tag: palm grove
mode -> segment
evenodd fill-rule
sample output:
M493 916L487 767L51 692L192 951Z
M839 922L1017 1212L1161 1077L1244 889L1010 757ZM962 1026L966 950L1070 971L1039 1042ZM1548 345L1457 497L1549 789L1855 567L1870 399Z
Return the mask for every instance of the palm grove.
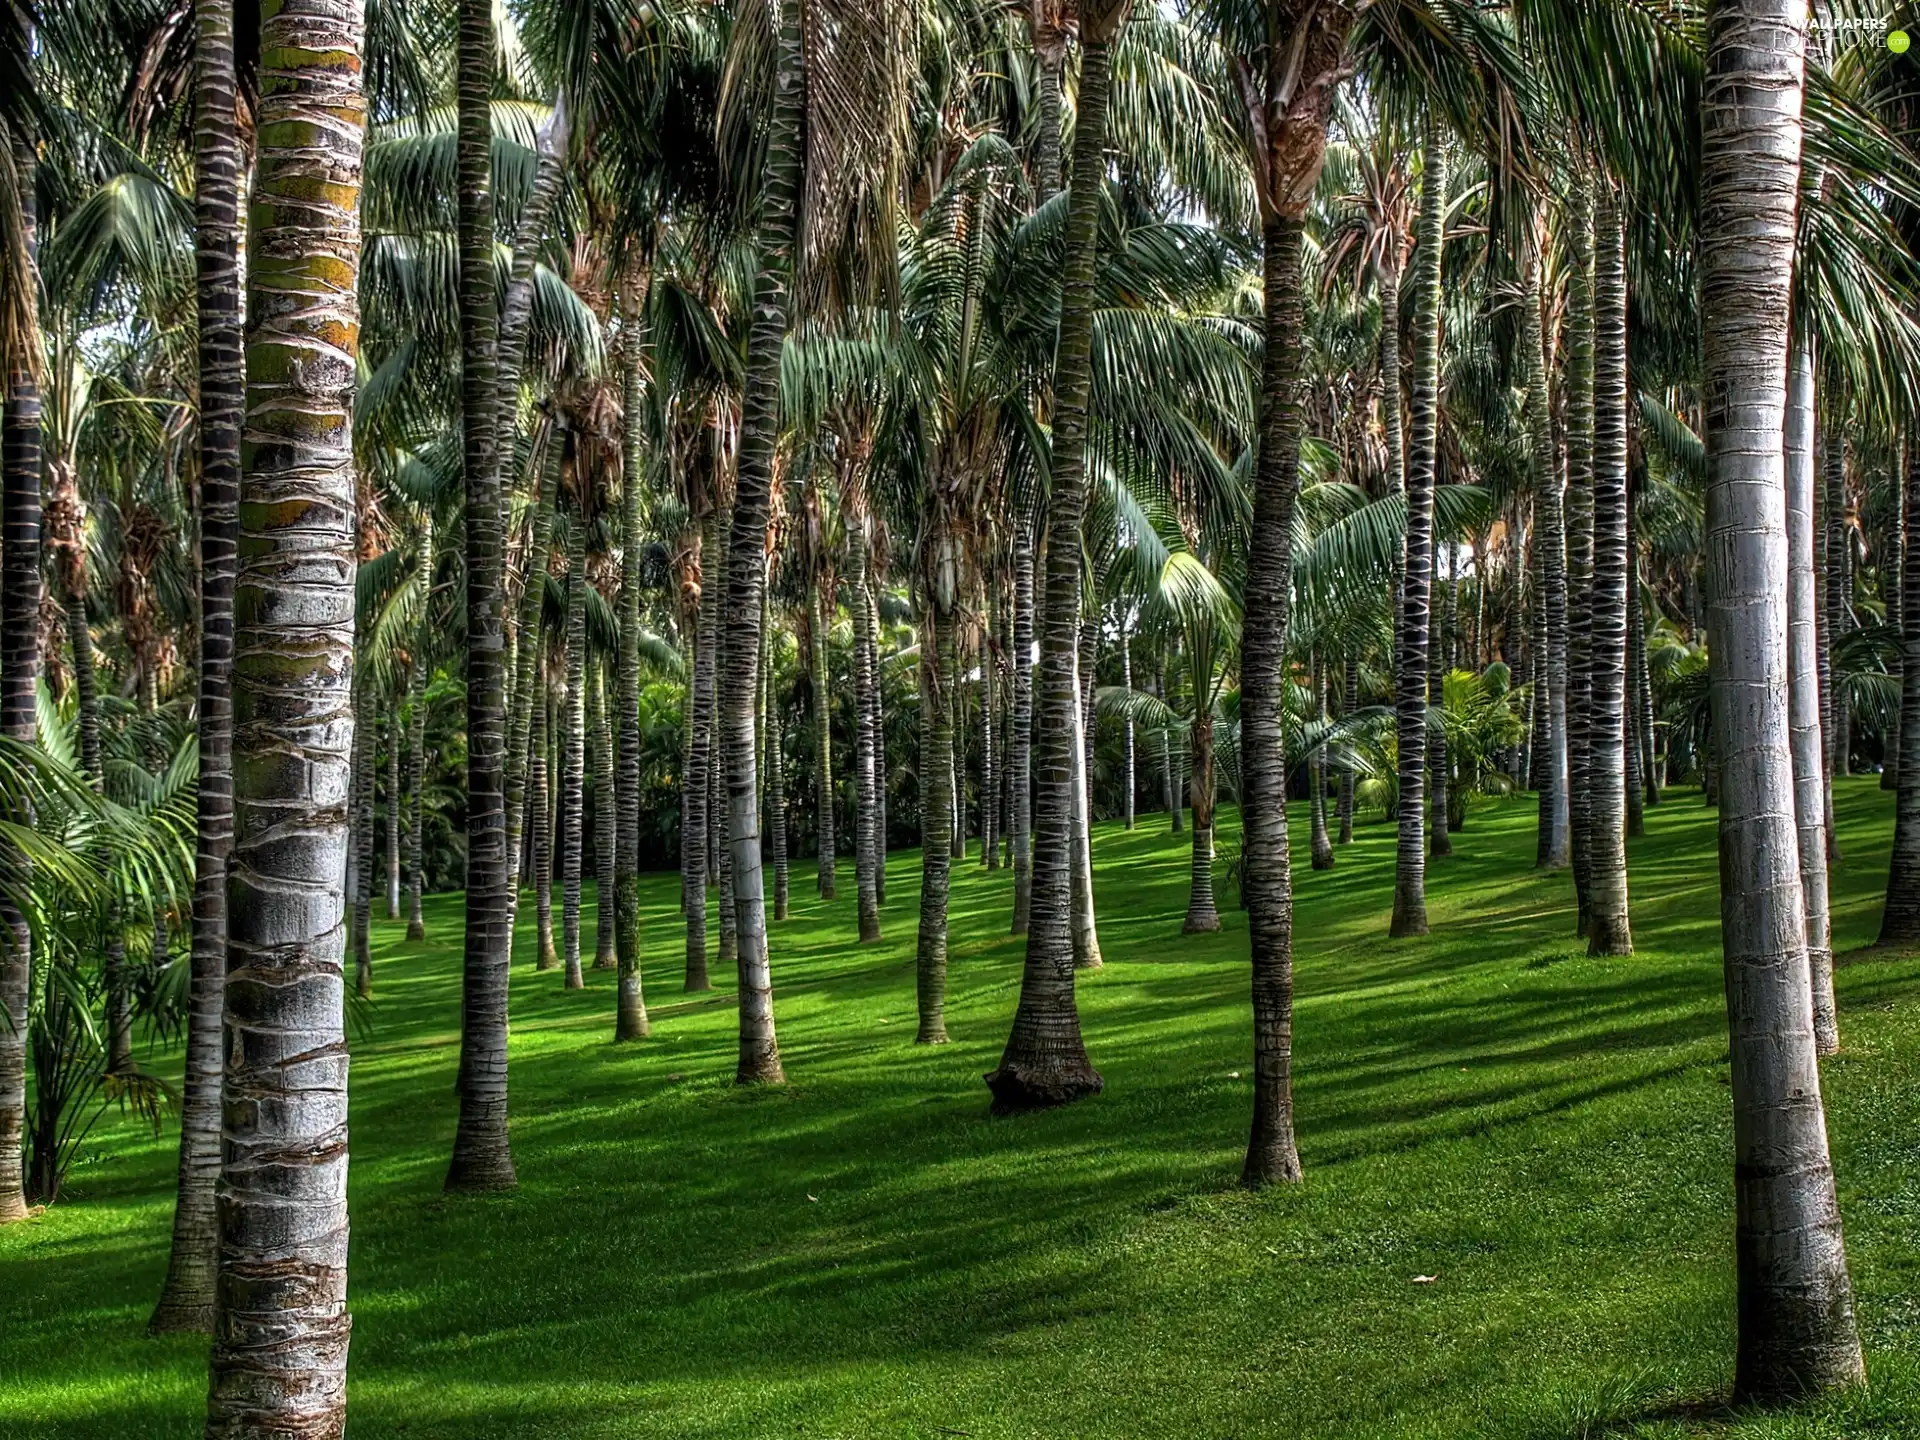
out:
M1087 0L534 4L296 0L265 8L13 2L0 61L0 330L7 358L0 672L7 936L0 957L0 1222L48 1202L102 1110L181 1114L173 1256L153 1327L212 1331L209 1435L339 1433L345 1410L348 1012L381 989L368 938L375 906L423 937L422 894L465 891L454 1192L511 1188L507 980L516 923L557 987L617 971L611 1039L644 1044L651 991L737 990L740 1084L783 1083L775 988L791 887L850 893L848 944L913 932L919 1042L945 1042L949 890L956 865L987 867L1026 956L1004 1054L985 1082L998 1115L1073 1104L1103 1089L1074 1004L1078 976L1101 965L1092 821L1167 825L1191 838L1190 932L1218 929L1224 899L1247 912L1254 1072L1245 1184L1294 1182L1291 799L1309 810L1312 870L1333 868L1359 822L1397 826L1396 884L1378 919L1394 938L1426 933L1428 890L1490 796L1537 796L1539 866L1567 872L1592 954L1632 953L1626 838L1681 784L1718 806L1734 1119L1741 1396L1778 1400L1862 1379L1817 1064L1838 1046L1827 901L1834 775L1876 766L1899 796L1883 940L1920 941L1920 723L1920 587L1902 584L1920 468L1907 460L1920 340L1905 309L1920 200L1910 69L1870 38L1779 0L1731 0L1658 17L1633 4ZM640 931L640 874L678 867L685 938ZM177 1096L135 1057L142 1028L185 1044ZM920 846L917 914L885 895L887 849ZM1215 842L1222 801L1240 807L1239 843Z

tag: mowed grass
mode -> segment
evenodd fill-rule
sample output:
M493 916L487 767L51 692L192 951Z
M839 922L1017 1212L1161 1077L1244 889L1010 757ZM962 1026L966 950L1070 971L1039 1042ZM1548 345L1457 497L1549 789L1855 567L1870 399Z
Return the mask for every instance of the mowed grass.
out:
M376 1004L353 1057L351 1432L357 1437L1275 1437L1888 1436L1920 1433L1920 961L1872 952L1891 826L1889 798L1864 779L1841 782L1836 905L1845 1048L1824 1079L1872 1390L1839 1403L1775 1416L1725 1413L1734 1342L1730 1136L1713 817L1693 791L1674 792L1631 848L1636 955L1591 961L1573 937L1569 879L1534 875L1531 803L1481 810L1430 874L1430 939L1388 942L1393 832L1367 823L1331 873L1310 873L1298 834L1296 1092L1305 1184L1254 1196L1235 1187L1250 1103L1245 918L1229 909L1220 937L1181 936L1189 849L1158 814L1096 840L1104 972L1082 978L1080 1011L1107 1093L1064 1112L993 1121L980 1076L996 1062L1016 1001L1023 945L1007 936L1009 874L956 867L948 1047L913 1046L918 854L891 857L885 943L857 946L850 866L836 903L815 900L810 862L794 866L794 917L773 932L785 1088L736 1089L731 994L683 995L676 880L650 877L645 937L654 1038L615 1047L611 975L574 994L531 966L529 903L514 969L512 1087L517 1194L449 1200L440 1189L454 1127L460 897L435 897L424 947L378 924ZM0 1234L0 1434L10 1437L195 1437L205 1405L205 1341L144 1336L166 1260L175 1140L116 1123L97 1134L58 1207Z

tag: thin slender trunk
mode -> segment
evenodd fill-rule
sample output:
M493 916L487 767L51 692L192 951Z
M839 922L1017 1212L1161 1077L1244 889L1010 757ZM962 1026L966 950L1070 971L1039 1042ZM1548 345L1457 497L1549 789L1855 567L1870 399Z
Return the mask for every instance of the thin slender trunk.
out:
M352 937L354 950L356 991L363 999L372 995L371 917L375 850L375 780L379 727L377 701L370 669L362 672L356 664L355 731L357 742L353 753L352 776L354 789L351 840L354 850L352 901Z
M1081 655L1076 654L1074 683L1077 697L1070 721L1073 731L1075 773L1072 790L1072 856L1073 872L1070 913L1074 962L1077 969L1099 969L1103 963L1099 942L1092 879L1091 844L1091 804L1089 752L1090 744L1080 675ZM1082 628L1082 649L1087 648Z
M1626 677L1624 754L1625 762L1626 835L1629 839L1643 836L1645 795L1648 784L1648 750L1645 726L1646 698L1642 689L1646 673L1644 650L1645 639L1640 613L1641 603L1633 490L1631 482L1624 502L1626 535L1625 578Z
M684 990L700 993L711 988L708 965L707 895L711 781L710 770L713 763L713 721L715 701L719 592L715 573L705 574L699 595L690 710L690 738L682 782L683 796L682 888L686 930ZM710 512L703 522L702 556L710 570L718 557L717 516Z
M1212 879L1214 788L1213 761L1213 719L1206 700L1204 679L1196 671L1193 676L1195 709L1191 722L1192 773L1190 801L1192 815L1189 902L1183 925L1183 933L1213 932L1221 929Z
M789 918L790 896L785 782L784 729L781 718L779 696L774 694L768 708L768 727L766 741L768 777L767 782L768 823L775 878L775 921L784 921Z
M1537 229L1525 258L1526 311L1520 336L1526 357L1528 420L1531 456L1530 475L1534 507L1534 667L1536 718L1533 761L1534 782L1540 798L1536 867L1559 869L1570 864L1571 848L1567 730L1567 576L1561 479L1555 457L1542 326L1542 260Z
M817 831L818 835L817 893L826 900L836 899L836 878L835 797L832 764L831 720L831 695L827 630L831 615L831 604L814 579L812 586L809 630L810 646L810 680L814 709Z
M211 1331L213 1325L219 1237L215 1189L220 1169L224 994L227 963L227 865L233 838L233 705L234 599L245 365L237 216L243 182L235 125L234 15L231 0L201 0L194 8L194 130L199 454L199 652L196 726L199 749L195 871L177 1187L168 1271L149 1329L155 1333ZM5 1218L12 1169L0 1164L0 1220ZM0 1157L17 1153L17 1135L10 1143L0 1114ZM0 1091L5 1090L4 1061L0 1059Z
M1013 550L1013 598L1011 682L1012 693L1009 744L1010 833L1012 846L1013 894L1012 934L1028 933L1032 887L1032 728L1034 616L1034 546L1029 517L1017 519Z
M853 674L855 741L856 878L859 940L864 944L882 940L876 872L883 855L877 831L878 818L876 790L878 772L872 691L878 680L872 666L872 613L866 601L868 539L857 511L848 523L849 596L854 625Z
M1061 316L1057 343L1044 628L1041 639L1041 738L1034 824L1031 910L1020 1000L1010 1037L997 1068L986 1077L999 1114L1070 1103L1100 1090L1104 1083L1087 1056L1074 999L1073 891L1074 725L1078 704L1076 669L1081 580L1081 524L1085 503L1085 435L1090 388L1093 283L1104 169L1111 45L1124 18L1124 6L1092 0L1080 8L1082 59L1072 181L1066 212Z
M1583 168L1576 165L1569 242L1574 255L1567 312L1566 529L1568 612L1567 730L1571 859L1576 901L1576 934L1587 935L1591 910L1591 856L1593 845L1592 719L1593 601L1595 386L1595 262L1593 185Z
M998 867L998 837L997 788L995 770L995 715L996 705L995 664L992 641L992 605L983 589L983 622L979 645L981 737L980 742L980 798L982 863L989 871Z
M1135 828L1136 775L1135 726L1130 713L1124 721L1123 742L1123 770L1124 820L1125 828L1130 831ZM1129 630L1130 615L1123 614L1120 626L1120 649L1123 689L1130 694L1133 686Z
M1340 789L1338 805L1338 844L1343 846L1352 843L1355 811L1355 768L1349 757L1341 762L1340 769ZM1342 711L1343 716L1350 716L1358 707L1358 666L1350 655L1344 662L1345 682Z
M1900 727L1893 845L1879 944L1909 946L1920 942L1920 724L1904 723ZM1899 626L1902 661L1901 708L1903 719L1920 715L1920 584L1903 583L1900 589ZM1905 553L1910 557L1920 553L1920 445L1909 440L1906 460L1904 522Z
M775 1030L759 825L754 715L774 450L778 436L780 359L787 329L800 170L800 129L806 73L802 57L800 5L782 5L759 215L760 261L756 278L743 386L740 449L726 597L726 646L720 691L719 724L728 790L728 841L731 853L739 948L739 1059L735 1078L741 1083L772 1083L784 1080Z
M1440 326L1441 247L1446 185L1446 157L1437 119L1430 114L1426 123L1425 163L1415 260L1416 307L1412 387L1412 440L1407 477L1407 524L1396 696L1399 782L1396 881L1390 934L1395 937L1425 934L1425 812L1426 700L1432 566L1433 489L1436 454Z
M1807 10L1789 0L1731 0L1708 10L1699 214L1708 481L1706 528L1707 637L1712 670L1715 753L1721 764L1719 845L1734 1128L1738 1340L1734 1392L1738 1401L1789 1400L1864 1379L1821 1098L1794 822L1788 695L1788 579L1783 434Z
M212 1440L345 1433L347 1338L348 1049L344 1029L344 918L338 890L349 834L355 551L355 493L351 422L357 333L358 196L364 127L359 6L290 0L261 16L257 190L246 362L247 469L241 481L233 685L235 772L234 839L230 861L217 1298L205 1434Z
M945 1024L948 943L947 922L951 861L950 836L952 721L948 694L959 678L952 613L929 596L921 650L922 738L921 773L928 787L922 801L922 881L916 956L916 991L918 1018L916 1044L945 1044L948 1039Z
M1440 724L1430 723L1427 727L1428 829L1429 856L1446 857L1452 854L1448 805L1449 755L1445 731ZM1446 620L1434 622L1430 639L1428 673L1428 715L1437 720L1444 712L1444 681L1448 667L1447 644L1454 604L1453 548L1450 543L1436 551L1434 586L1437 590L1444 585L1446 597ZM1442 552L1448 557L1447 576L1443 581L1438 575L1438 556Z
M387 772L385 821L386 903L388 921L397 921L401 915L401 733L396 723L392 728L387 751Z
M1822 449L1824 487L1823 507L1825 616L1823 695L1831 694L1829 706L1823 710L1823 731L1830 753L1830 772L1833 776L1850 774L1851 713L1831 663L1832 648L1852 629L1852 547L1847 515L1844 444L1832 437Z
M407 840L408 895L407 940L416 941L425 939L423 904L425 881L424 793L428 671L427 648L429 621L427 614L432 572L431 519L421 537L422 553L418 561L421 578L422 621L409 671L408 750L407 792L409 814ZM517 871L518 864L517 825L510 827L510 865ZM524 749L522 745L520 785L524 804ZM523 632L522 644L528 644Z
M618 970L615 915L616 905L616 806L612 731L604 693L606 678L604 663L590 669L588 681L588 734L593 791L596 898L596 950L593 968L597 970Z
M460 0L458 31L458 202L460 273L461 390L466 511L467 861L458 1125L446 1187L457 1192L508 1189L516 1184L507 1127L508 1079L507 1038L513 901L503 786L506 742L502 541L504 524L499 465L501 402L495 352L499 333L495 299L490 106L494 40L491 7L482 0Z
M1595 312L1593 502L1590 608L1588 785L1590 804L1587 935L1591 955L1624 955L1632 953L1626 850L1625 716L1629 605L1627 295L1624 224L1610 179L1598 177L1594 282Z
M1314 747L1309 758L1310 840L1311 867L1318 872L1334 868L1335 858L1327 827L1326 802L1326 751L1323 743ZM1324 664L1314 666L1313 681L1320 723L1324 726L1329 720L1326 692L1327 676ZM1440 824L1445 825L1445 813L1443 808L1440 812Z
M708 796L708 830L710 875L716 894L718 929L716 959L722 970L738 969L740 957L738 923L731 848L728 843L730 757L722 742L718 689L726 673L733 637L724 625L731 553L731 523L728 510L721 510L716 524L715 575L716 615L714 654L716 694Z
M539 493L534 500L527 559L515 628L514 674L505 775L506 841L510 906L517 914L525 836L531 771L534 761L533 738L535 714L544 712L546 702L542 619L551 553L553 521L564 453L571 444L564 421L556 417L546 431L541 448Z
M640 664L639 642L644 528L643 487L644 463L642 411L645 362L642 322L644 280L630 264L622 279L623 454L620 534L622 551L619 603L620 645L616 671L610 744L615 747L612 848L615 959L617 967L616 1042L648 1037L650 1022L645 1004L641 952L639 878L641 736L639 726ZM608 900L604 888L599 899L604 912Z
M35 375L24 354L14 351L6 356L4 418L0 422L0 531L4 531L4 560L0 562L0 733L26 746L36 741L36 687L42 665L37 642L41 591L41 403ZM20 1164L25 1130L28 1009L32 970L31 932L24 916L10 902L0 902L0 1081L0 1224L26 1217L25 1177ZM14 136L14 167L30 258L35 238L33 151L21 136ZM7 857L9 864L25 866L17 851ZM24 825L30 817L14 814L7 818Z
M576 511L569 526L566 625L566 670L562 737L562 779L560 793L560 856L563 891L562 956L566 989L584 988L581 943L581 912L583 884L586 733L588 724L585 607L585 516Z
M553 854L553 813L551 790L553 747L551 741L553 705L544 688L534 701L537 707L533 722L531 772L527 802L533 812L531 844L536 906L536 970L546 971L560 968L559 952L554 939L552 904Z
M884 908L886 900L887 818L887 796L888 778L884 694L879 653L880 615L876 594L877 582L870 562L868 584L864 598L871 618L869 649L869 667L874 677L871 693L871 723L874 736L875 783L874 788L876 817L874 879L876 902Z

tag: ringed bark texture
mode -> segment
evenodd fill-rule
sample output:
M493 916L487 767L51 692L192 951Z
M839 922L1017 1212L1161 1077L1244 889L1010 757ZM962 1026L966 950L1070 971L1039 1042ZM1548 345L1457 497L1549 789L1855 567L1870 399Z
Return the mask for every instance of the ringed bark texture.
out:
M1055 402L1044 621L1040 663L1041 738L1036 791L1030 918L1020 1000L1009 1039L998 1067L985 1077L998 1114L1067 1104L1099 1091L1104 1082L1087 1057L1074 998L1075 971L1073 926L1075 766L1082 518L1085 505L1085 435L1090 388L1093 284L1104 161L1111 46L1125 17L1125 0L1092 0L1081 7L1082 66L1071 185L1066 212L1062 304L1055 369Z
M1899 750L1893 847L1879 944L1886 945L1912 945L1920 942L1920 583L1905 575L1901 588L1902 714L1908 721L1898 727ZM1920 553L1920 444L1909 442L1905 483L1905 548L1909 566Z
M1699 222L1708 472L1706 555L1707 615L1719 792L1722 911L1734 1119L1738 1341L1734 1393L1742 1401L1788 1400L1864 1379L1821 1099L1792 798L1792 763L1787 706L1787 582L1783 434L1807 10L1800 0L1723 0L1708 9Z
M467 586L467 862L458 1122L446 1188L479 1191L513 1188L515 1179L507 1128L508 976L513 915L503 783L506 742L502 540L504 525L496 428L498 413L490 107L494 51L491 7L484 0L460 0L458 27L458 133L461 371Z
M155 1333L212 1329L218 1246L215 1192L221 1153L222 1026L227 946L226 868L233 837L232 690L237 528L245 374L236 227L240 180L235 128L232 0L201 0L194 11L194 134L200 462L200 605L197 725L200 752L186 1044L177 1189L168 1273L149 1328Z
M355 585L355 491L351 425L358 329L359 190L366 112L361 86L361 7L336 0L290 0L262 16L258 155L253 210L234 670L235 834L230 860L218 1286L206 1434L210 1437L336 1437L345 1433L348 1128L343 968L347 935L341 887L350 827Z
M1416 302L1411 405L1412 429L1407 475L1407 522L1396 696L1399 783L1397 807L1399 830L1391 936L1402 937L1428 933L1425 903L1425 785L1427 682L1433 547L1432 541L1439 374L1441 256L1447 172L1445 151L1437 119L1428 116L1421 204L1414 262Z

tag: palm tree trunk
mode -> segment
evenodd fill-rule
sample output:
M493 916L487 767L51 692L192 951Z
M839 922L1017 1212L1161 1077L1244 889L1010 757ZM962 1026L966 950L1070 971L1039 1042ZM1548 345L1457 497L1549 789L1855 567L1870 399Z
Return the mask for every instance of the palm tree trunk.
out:
M1130 713L1124 720L1123 743L1123 770L1124 820L1125 828L1130 831L1136 827L1136 755L1134 722ZM1123 613L1120 625L1120 651L1123 689L1130 694L1133 686L1129 633L1131 611Z
M516 1183L507 1129L507 1030L513 906L503 785L505 754L505 644L502 575L503 512L498 449L501 402L494 358L498 335L494 285L490 99L493 64L492 10L483 0L460 0L458 34L458 198L467 600L467 866L458 1126L446 1186L452 1190L506 1190Z
M992 641L992 609L988 591L983 589L983 618L979 647L981 736L980 741L980 772L981 858L983 866L990 870L998 868L998 837L997 788L995 770L995 711L996 707L995 664Z
M1091 846L1091 794L1090 733L1087 704L1090 693L1080 680L1082 663L1091 672L1090 645L1082 626L1082 654L1075 655L1076 704L1071 717L1074 734L1073 821L1072 841L1073 883L1070 906L1074 960L1077 969L1100 969L1103 963L1099 944L1092 881Z
M1189 904L1183 923L1183 933L1213 932L1222 928L1215 901L1212 873L1213 846L1212 841L1214 804L1213 719L1206 700L1204 680L1195 672L1195 710L1189 727L1193 757L1190 800L1192 819Z
M1309 758L1310 840L1311 867L1317 871L1329 870L1334 866L1335 858L1328 832L1326 810L1326 751L1323 743L1314 747ZM1324 664L1314 666L1313 681L1321 725L1325 725L1330 717L1326 699L1327 674ZM1439 823L1445 825L1445 812L1442 808Z
M737 488L733 508L725 614L725 650L720 689L719 728L728 797L727 840L731 855L738 942L739 1083L776 1083L784 1080L775 1030L759 824L754 705L757 687L774 449L778 438L780 361L789 319L789 297L797 219L802 100L806 76L802 54L800 5L780 6L780 27L759 210L759 255L743 388Z
M587 684L589 758L593 789L596 898L596 952L593 968L597 970L618 970L615 915L616 905L616 807L612 731L604 694L606 679L604 663L590 669Z
M1645 726L1646 699L1642 687L1646 672L1644 652L1645 640L1640 613L1641 601L1632 473L1624 503L1625 518L1626 692L1624 697L1625 717L1625 763L1626 837L1637 838L1644 834L1645 793L1648 786L1648 747ZM1643 461L1637 473L1644 477Z
M1183 832L1180 765L1172 744L1171 732L1163 728L1160 732L1160 754L1166 806L1170 817L1170 833L1178 834ZM1170 703L1171 694L1165 666L1156 671L1156 691L1163 704Z
M957 682L948 688L952 744L949 750L950 844L950 857L956 860L965 858L966 816L965 769L965 743L967 712L963 687Z
M1067 201L1061 310L1055 366L1055 399L1044 627L1041 639L1041 737L1034 834L1030 920L1019 1007L1000 1064L986 1079L999 1113L1070 1103L1102 1089L1103 1081L1087 1057L1074 998L1073 889L1074 757L1079 699L1076 672L1081 580L1081 522L1085 504L1085 433L1090 386L1093 284L1106 138L1111 46L1125 17L1125 0L1087 0L1080 8L1082 59L1071 190Z
M1011 809L1009 819L1012 846L1013 910L1010 934L1026 934L1029 928L1032 887L1032 727L1034 615L1034 548L1030 517L1023 515L1017 520L1013 549L1013 600L1011 686L1012 693L1009 750Z
M768 822L775 877L775 921L784 921L789 918L790 896L785 782L784 731L780 715L780 699L776 692L770 697L766 743L768 776L767 781Z
M1629 606L1627 296L1624 224L1610 179L1597 179L1594 303L1595 307L1593 501L1590 607L1588 788L1590 796L1587 936L1591 955L1624 955L1632 953L1625 837L1626 821L1625 717Z
M643 538L644 427L641 420L645 365L643 321L645 278L636 266L628 266L622 284L623 459L621 513L622 560L619 599L620 645L615 686L615 832L612 837L617 978L616 1041L638 1040L651 1034L645 1002L640 944L639 849L641 823L640 638Z
M360 7L290 0L263 14L250 335L246 349L248 464L241 486L233 715L236 765L230 888L218 1277L206 1436L211 1440L270 1435L340 1435L346 1426L348 1071L342 976L344 928L337 888L347 850L354 626L355 492L351 422L358 315L352 278L358 266L358 196L363 138ZM298 756L299 764L263 763L268 756Z
M219 1238L215 1191L221 1160L221 1101L227 933L227 863L233 835L232 680L241 424L245 379L237 214L242 181L235 129L234 17L231 0L200 0L194 11L194 187L200 469L198 739L200 751L181 1133L168 1275L148 1328L155 1333L211 1331L213 1324ZM0 1035L0 1157L18 1153L18 1138L5 1135L5 1035ZM0 1221L5 1218L13 1169L0 1163Z
M1788 588L1783 432L1800 143L1806 10L1785 0L1732 0L1708 10L1699 214L1708 487L1706 536L1707 634L1712 667L1714 750L1719 758L1722 916L1734 1118L1738 1340L1734 1393L1739 1401L1788 1400L1864 1379L1821 1098L1795 829L1787 688Z
M553 703L544 689L535 699L536 709L530 743L532 748L528 803L533 813L531 844L536 906L536 970L547 971L560 968L560 955L554 939L552 900L553 856L552 758Z
M1528 421L1531 455L1530 475L1535 521L1533 539L1535 620L1533 637L1536 717L1533 750L1533 775L1540 800L1536 868L1557 869L1570 864L1571 840L1567 730L1567 586L1563 502L1553 437L1543 331L1540 238L1536 229L1525 258L1526 311L1521 329L1528 390Z
M958 678L953 615L929 595L922 627L921 666L922 748L920 770L925 788L922 803L922 881L916 955L917 1044L945 1044L948 1039L944 1020L948 946L947 919L951 857L952 710L948 694Z
M831 719L831 693L827 631L831 616L831 605L814 579L811 583L812 592L809 617L810 675L814 712L818 848L817 892L822 899L836 899L835 875L836 859L835 812L836 807L832 766Z
M423 908L424 885L425 753L426 734L428 665L426 645L428 622L424 615L409 671L408 755L407 788L409 816L407 842L408 896L407 940L425 940ZM423 556L419 565L429 584L422 586L423 612L431 577L431 532L422 535ZM510 863L517 872L518 860L517 825L510 827ZM524 805L524 744L519 759L521 800Z
M1652 806L1661 803L1664 764L1659 745L1654 713L1648 653L1646 607L1640 593L1638 549L1631 554L1630 614L1636 637L1637 700L1640 720L1638 731L1642 760L1642 777L1647 805Z
M872 691L878 679L872 668L872 614L866 599L868 544L863 517L856 506L847 526L849 600L854 624L853 672L855 748L856 876L859 939L863 944L882 940L877 885L877 869L882 860L878 835L876 739Z
M1445 730L1440 724L1429 724L1427 728L1428 844L1430 857L1446 857L1452 854L1448 802L1449 756ZM1436 590L1444 584L1447 600L1445 620L1432 624L1427 672L1429 717L1444 716L1444 680L1448 668L1447 645L1454 605L1453 548L1449 542L1435 557L1444 552L1448 558L1448 577L1443 582L1436 573L1433 582Z
M1426 123L1424 172L1415 256L1416 305L1411 408L1413 426L1407 478L1407 524L1396 696L1399 782L1397 807L1399 828L1394 903L1390 934L1395 937L1425 934L1425 784L1427 681L1432 565L1433 488L1436 454L1439 375L1441 249L1446 187L1446 154L1437 119L1430 114Z
M874 736L875 800L874 884L877 904L884 908L886 902L887 818L887 798L889 778L886 736L883 676L879 652L881 621L877 595L877 580L870 560L868 582L864 599L870 615L869 668L874 678L871 690L871 724Z
M566 989L584 988L581 954L581 906L583 886L585 755L587 719L586 689L585 566L585 515L575 511L569 526L567 593L567 655L562 737L562 780L560 794L560 857L563 891L562 956Z
M353 846L352 927L356 992L364 998L372 995L371 918L375 847L375 780L379 725L372 670L355 666L355 746L352 758L353 810L351 821L351 842Z
M1340 789L1338 805L1338 844L1343 846L1352 843L1355 809L1355 768L1350 758L1340 765ZM1358 666L1350 655L1344 662L1344 675L1345 685L1342 709L1343 717L1352 715L1358 707Z
M1595 395L1595 258L1593 189L1582 168L1576 167L1568 238L1573 257L1567 317L1567 452L1566 527L1568 611L1567 729L1571 858L1576 901L1576 933L1585 936L1589 927L1593 812L1591 708L1592 658Z
M546 701L542 618L551 556L553 522L564 453L569 443L565 422L556 417L546 430L541 455L540 490L534 501L525 572L514 633L516 638L509 736L505 770L505 795L510 904L516 913L519 895L531 772L534 762L535 715L544 713ZM431 566L431 556L423 557L422 566Z
M1907 946L1920 942L1920 724L1904 723L1900 726L1893 845L1879 944ZM1903 720L1920 715L1920 584L1908 583L1900 586L1901 712ZM1909 441L1906 460L1904 522L1905 554L1910 557L1920 553L1920 446Z
M686 929L684 989L691 993L711 989L708 966L707 888L711 782L719 594L714 573L703 576L698 605L690 713L690 738L683 780L682 890ZM702 524L702 552L709 569L718 562L717 517L710 512Z
M1850 709L1839 688L1831 662L1832 648L1852 629L1852 548L1846 513L1847 503L1843 444L1836 437L1823 447L1824 494L1822 499L1824 546L1822 577L1825 594L1825 635L1823 643L1823 696L1831 695L1823 714L1823 733L1830 752L1830 775L1850 774Z

